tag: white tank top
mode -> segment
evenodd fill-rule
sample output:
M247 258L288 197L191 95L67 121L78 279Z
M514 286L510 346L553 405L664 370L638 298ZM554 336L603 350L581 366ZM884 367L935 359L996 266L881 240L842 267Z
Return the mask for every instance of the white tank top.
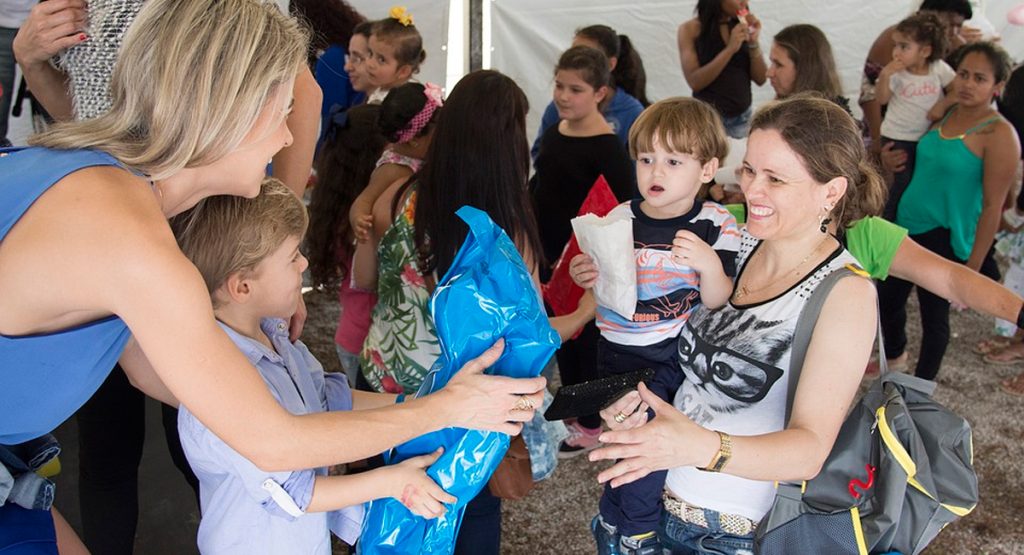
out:
M731 302L716 310L709 310L703 304L693 313L681 332L678 345L679 359L685 378L674 399L675 407L703 427L740 436L766 434L783 429L788 384L791 344L799 314L812 293L825 276L848 264L857 264L852 254L839 247L819 267L784 293L766 301L747 305L736 305ZM700 471L693 467L678 467L669 470L665 485L673 494L690 504L726 513L738 514L759 521L770 507L774 496L774 482L741 478L729 474ZM743 229L737 261L737 282L749 259L760 243Z

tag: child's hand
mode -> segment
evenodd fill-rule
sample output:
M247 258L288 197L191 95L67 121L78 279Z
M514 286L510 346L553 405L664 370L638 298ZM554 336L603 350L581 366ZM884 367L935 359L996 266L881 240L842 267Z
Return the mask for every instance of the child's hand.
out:
M574 282L580 287L586 289L591 289L595 285L598 274L598 269L592 257L584 253L581 253L573 258L570 262L569 273Z
M425 469L438 460L444 449L440 448L431 454L410 458L389 468L395 474L391 482L395 485L391 496L397 499L408 509L415 514L430 519L436 518L447 512L443 504L455 503L457 498L449 494L442 489L426 474Z
M887 75L885 76L890 76L901 71L905 69L904 63L898 59L893 58L881 71L881 73Z
M714 249L692 232L687 230L679 230L676 234L671 251L673 260L676 264L689 266L701 273L705 272L716 264L721 265L720 260Z
M367 213L363 214L358 214L352 213L350 216L350 223L353 234L357 241L361 243L366 242L369 238L373 219L372 214Z

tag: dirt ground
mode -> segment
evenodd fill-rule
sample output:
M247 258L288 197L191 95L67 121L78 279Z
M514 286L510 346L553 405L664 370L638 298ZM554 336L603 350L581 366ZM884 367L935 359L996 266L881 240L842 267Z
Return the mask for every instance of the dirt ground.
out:
M1024 364L1000 367L987 365L970 348L992 330L992 318L968 311L954 312L951 318L952 337L938 381L937 399L951 409L967 418L973 427L975 464L980 484L980 503L972 513L947 528L925 552L929 555L954 554L1024 554L1024 472L1024 398L1010 396L999 389L999 381L1024 370ZM562 461L552 477L541 484L524 500L505 503L503 515L502 552L512 555L534 555L554 553L594 553L594 545L587 526L596 509L601 490L595 478L601 467L578 457ZM303 339L328 370L339 371L333 340L338 314L337 295L333 292L312 291L306 295L309 317ZM911 361L915 360L919 333L916 305L912 300L910 323Z

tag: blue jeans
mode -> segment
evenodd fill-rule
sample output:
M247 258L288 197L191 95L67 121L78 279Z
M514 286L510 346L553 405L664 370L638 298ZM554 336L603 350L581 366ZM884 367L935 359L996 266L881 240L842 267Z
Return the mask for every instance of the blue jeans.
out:
M683 521L666 511L662 512L659 534L663 549L675 555L753 555L753 533L746 536L734 536L723 531L719 523L719 513L709 509L704 509L709 528L705 528Z
M6 139L8 128L8 121L12 100L16 92L14 80L16 64L12 46L13 40L18 30L0 27L0 87L2 91L0 95L0 144Z
M748 107L744 112L736 116L728 117L723 116L723 125L728 136L735 139L744 139L749 133L750 121L752 114L752 108Z
M641 347L615 344L601 336L598 345L598 372L601 378L647 368L655 370L654 378L646 381L648 388L660 398L670 403L683 380L683 373L676 363L677 338L670 338L656 344ZM667 471L657 471L635 481L615 488L607 484L599 503L600 514L606 523L616 526L619 533L624 536L632 536L649 532L657 529L662 507L661 499ZM655 417L653 411L649 411L649 418Z

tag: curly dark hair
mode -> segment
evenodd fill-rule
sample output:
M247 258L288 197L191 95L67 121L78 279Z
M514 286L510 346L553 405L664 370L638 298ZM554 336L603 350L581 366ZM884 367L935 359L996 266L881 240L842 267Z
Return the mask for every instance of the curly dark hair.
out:
M319 53L332 45L339 45L347 48L355 27L367 19L343 0L292 0L290 6L291 15L304 22L311 31L308 59L310 67L314 67Z
M317 162L317 184L313 189L309 208L310 224L306 239L306 251L313 283L318 286L333 286L346 277L345 267L354 250L349 215L350 206L366 186L385 145L385 140L379 131L378 121L381 107L377 105L360 105L348 109L342 123L332 122Z
M904 19L896 25L895 30L920 45L931 47L931 52L926 60L930 63L945 58L950 46L945 27L942 22L932 11L920 11Z
M379 122L381 134L391 143L398 143L400 132L408 127L413 118L422 111L428 101L424 92L425 86L420 83L410 82L390 90L382 102ZM421 129L417 136L424 136L431 128L432 122L436 120L439 111L435 111L430 122Z

